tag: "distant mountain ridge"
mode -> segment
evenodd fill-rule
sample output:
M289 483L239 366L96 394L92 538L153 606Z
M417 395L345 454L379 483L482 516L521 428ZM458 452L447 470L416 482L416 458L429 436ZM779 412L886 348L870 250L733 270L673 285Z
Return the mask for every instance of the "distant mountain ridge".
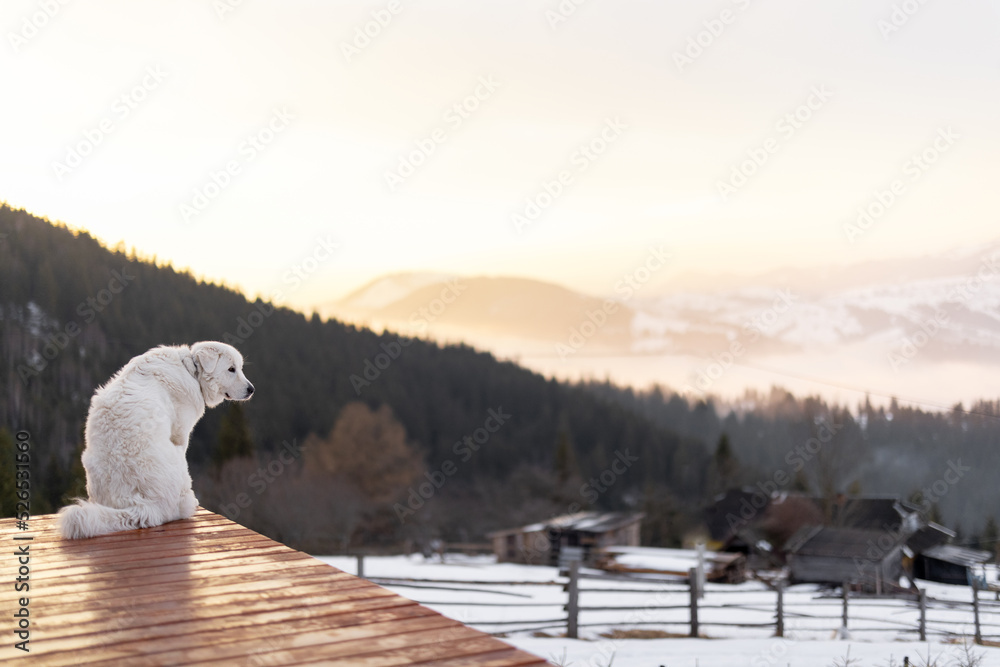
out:
M940 359L972 359L1000 364L1000 244L930 258L869 262L853 267L830 269L810 283L799 270L776 272L743 281L742 286L716 291L681 290L668 295L617 301L620 309L595 333L587 350L624 355L665 354L710 355L725 348L751 326L760 332L756 352L787 353L805 350L827 350L844 343L867 343L888 348L933 326L936 334L921 347L928 357ZM491 349L490 340L498 337L523 343L526 349L553 351L589 319L586 313L601 309L604 300L543 281L513 277L468 277L398 274L375 280L341 300L320 307L326 314L420 335L439 331ZM461 286L461 295L435 313L427 314L448 282ZM770 317L776 300L788 302L778 317Z
M565 340L571 329L586 321L586 313L601 310L605 300L581 294L551 283L516 277L478 277L436 276L429 274L394 274L371 282L340 300L321 306L319 310L326 315L419 336L444 332L444 338L450 332L471 342L493 338L524 339L536 341ZM594 347L617 349L629 343L629 331L634 314L626 305L616 313L611 314L594 339Z

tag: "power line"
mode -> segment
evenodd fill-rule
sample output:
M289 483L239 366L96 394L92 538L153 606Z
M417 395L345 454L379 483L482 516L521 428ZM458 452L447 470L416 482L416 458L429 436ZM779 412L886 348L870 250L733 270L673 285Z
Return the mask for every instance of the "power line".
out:
M1000 419L1000 415L996 415L952 406L946 406L932 401L904 397L892 394L853 387L817 378L794 374L766 367L734 362L735 365L767 373L783 376L833 387L849 391L896 400L898 402L937 408L943 411L954 411L969 415L973 415L993 419Z
M890 393L855 387L819 378L796 374L781 370L734 361L732 365L771 374L823 385L867 395L894 400L912 405L929 407L945 412L958 412L962 414L1000 420L1000 415L965 409L961 407L949 406L928 400L905 397ZM591 358L626 357L654 357L662 355L652 353L647 354L588 355ZM554 358L559 355L552 355L525 354L526 358ZM671 356L683 356L698 359L703 359L700 355L689 353L680 353Z

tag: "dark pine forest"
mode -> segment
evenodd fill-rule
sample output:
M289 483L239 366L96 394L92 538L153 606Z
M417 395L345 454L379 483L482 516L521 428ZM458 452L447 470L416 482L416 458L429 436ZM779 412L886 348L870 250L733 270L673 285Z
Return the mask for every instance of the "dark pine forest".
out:
M486 532L584 508L644 511L643 540L648 545L678 546L700 524L702 507L726 487L770 485L781 471L779 491L803 490L816 494L891 494L916 499L956 461L971 468L945 495L928 499L927 511L962 531L962 543L991 546L983 528L998 515L997 453L1000 442L1000 403L989 400L939 413L893 404L884 407L831 405L815 397L797 398L778 388L765 395L748 394L736 407L688 400L665 389L640 392L603 383L570 384L554 381L471 348L383 334L247 298L226 286L210 284L122 248L107 249L91 235L0 205L0 512L13 514L13 432L28 431L32 439L32 515L55 511L70 498L85 493L80 455L87 408L93 391L132 357L158 345L220 340L234 344L246 358L245 372L258 389L252 401L210 409L193 433L188 456L201 504L294 547L321 552L427 543L431 540L482 541ZM620 453L635 461L622 475L607 473ZM802 446L822 434L822 446L814 454Z

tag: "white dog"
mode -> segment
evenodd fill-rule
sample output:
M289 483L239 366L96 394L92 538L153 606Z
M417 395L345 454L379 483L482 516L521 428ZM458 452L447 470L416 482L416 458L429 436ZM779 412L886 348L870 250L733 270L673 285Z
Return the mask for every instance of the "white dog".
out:
M149 527L192 516L198 506L186 460L186 452L191 431L208 407L214 407L225 399L247 400L255 389L242 372L243 356L232 346L217 342L200 342L190 346L160 346L132 359L105 385L94 392L87 420L82 462L86 471L88 500L77 499L76 503L59 510L59 529L64 537L72 539L89 537L124 530Z

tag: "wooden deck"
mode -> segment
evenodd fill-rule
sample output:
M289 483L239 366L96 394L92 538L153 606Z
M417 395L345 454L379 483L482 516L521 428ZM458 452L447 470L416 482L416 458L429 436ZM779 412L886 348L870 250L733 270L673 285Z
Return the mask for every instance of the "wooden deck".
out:
M55 515L32 517L27 531L18 531L12 518L0 520L4 551L0 564L3 582L0 664L20 659L31 665L254 665L342 664L376 666L416 664L501 666L542 665L544 661L374 584L350 575L201 508L194 518L162 526L76 541L63 540L55 530ZM30 597L30 654L14 648L18 597ZM17 566L14 550L30 544L30 592L13 592ZM33 535L32 541L13 539Z

